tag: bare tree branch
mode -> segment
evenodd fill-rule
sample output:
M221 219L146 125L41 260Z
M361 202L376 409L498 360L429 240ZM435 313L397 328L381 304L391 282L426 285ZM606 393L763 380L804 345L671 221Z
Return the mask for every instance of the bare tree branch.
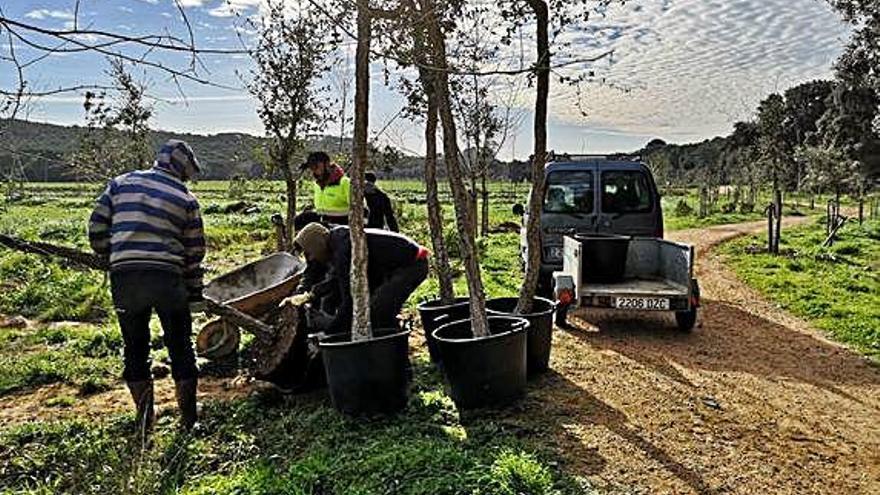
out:
M228 49L196 48L195 45L175 37L154 35L135 37L107 31L86 29L56 30L40 27L35 25L14 20L4 15L0 15L0 25L4 25L10 30L10 26L52 37L68 41L75 37L94 36L108 38L123 43L129 43L146 46L151 46L162 50L203 54L217 54L221 55L242 54L247 54L248 50ZM90 45L81 42L80 45L88 48Z

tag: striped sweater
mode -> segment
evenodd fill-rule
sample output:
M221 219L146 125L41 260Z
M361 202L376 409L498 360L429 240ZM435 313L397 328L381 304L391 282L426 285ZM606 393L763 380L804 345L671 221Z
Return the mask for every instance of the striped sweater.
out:
M89 221L88 232L91 247L97 254L109 256L111 271L120 271L136 269L156 269L173 271L183 275L192 299L201 298L203 272L201 265L205 252L205 240L198 202L180 179L172 166L158 162L152 169L127 173L112 180L98 199Z

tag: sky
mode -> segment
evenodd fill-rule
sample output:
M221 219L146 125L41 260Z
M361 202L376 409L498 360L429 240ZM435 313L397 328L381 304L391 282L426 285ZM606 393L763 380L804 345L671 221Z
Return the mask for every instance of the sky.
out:
M832 65L846 43L849 30L823 0L636 0L593 13L587 25L563 34L560 40L570 44L566 56L574 58L611 53L588 67L596 76L579 89L552 81L548 135L550 149L575 153L600 153L637 150L654 137L677 143L693 142L729 133L734 122L750 118L758 102L766 95L811 79L831 77ZM226 89L183 82L180 89L161 71L135 71L149 83L151 93L157 97L152 127L171 131L200 133L241 132L263 134L253 100L242 87L250 66L246 55L203 56L201 74L218 83L238 89ZM173 0L80 0L78 25L133 35L167 31L182 37L187 33ZM261 0L181 0L200 47L240 48L241 17L258 14ZM414 154L423 152L422 125L399 117L403 99L383 84L381 65L374 63L371 90L370 136ZM43 90L74 84L106 82L107 60L95 53L78 53L52 57L28 67L27 76L32 89ZM532 145L531 89L521 79L505 82L506 87L519 87L515 97L499 96L497 103L509 108L515 124L500 152L501 159L526 158ZM3 16L58 30L72 25L75 0L0 0ZM64 124L83 124L82 95L66 94L33 101L26 116L32 120ZM0 87L11 88L13 74L6 66L0 65ZM162 57L168 64L187 65L185 55ZM25 60L37 53L17 43L18 55ZM529 32L525 32L524 50L530 54ZM326 133L339 134L338 125L331 124Z

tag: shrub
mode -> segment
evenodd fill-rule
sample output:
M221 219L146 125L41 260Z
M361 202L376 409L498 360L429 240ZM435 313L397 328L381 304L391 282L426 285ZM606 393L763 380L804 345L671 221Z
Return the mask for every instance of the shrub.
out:
M497 493L505 495L530 494L535 495L558 493L553 488L552 476L547 468L543 466L530 454L504 450L493 463L490 469L492 481L497 483L499 489Z
M680 216L680 217L693 215L694 211L693 209L684 199L680 199L676 204L674 211L676 216Z

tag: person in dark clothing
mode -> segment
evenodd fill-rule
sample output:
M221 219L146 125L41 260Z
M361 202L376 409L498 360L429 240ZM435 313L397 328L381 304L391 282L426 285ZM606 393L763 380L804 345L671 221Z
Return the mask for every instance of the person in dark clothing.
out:
M378 188L376 184L377 179L375 173L371 172L365 172L365 178L366 182L364 195L369 211L369 215L367 225L368 228L387 229L393 232L399 232L399 228L390 199L385 192Z
M394 328L398 326L397 317L406 300L425 279L428 272L428 251L411 239L401 234L375 229L366 229L368 253L368 281L370 292L370 304L371 324L374 328ZM294 242L295 247L303 253L307 261L306 273L297 292L311 291L329 273L337 283L340 302L334 316L318 312L310 316L312 330L330 333L345 333L351 330L353 305L351 294L350 270L351 266L351 249L350 232L348 226L338 226L329 230L319 223L313 223L300 230Z
M154 422L153 387L150 365L150 321L152 310L156 311L162 324L164 341L168 350L183 427L190 429L197 421L197 368L191 340L192 327L191 310L202 304L202 263L206 245L198 202L183 183L196 175L200 168L191 148L184 141L170 140L158 151L156 162L151 169L124 174L112 180L99 198L89 220L88 233L91 246L96 253L107 257L110 265L111 292L124 341L124 376L136 407L138 422L145 433Z

